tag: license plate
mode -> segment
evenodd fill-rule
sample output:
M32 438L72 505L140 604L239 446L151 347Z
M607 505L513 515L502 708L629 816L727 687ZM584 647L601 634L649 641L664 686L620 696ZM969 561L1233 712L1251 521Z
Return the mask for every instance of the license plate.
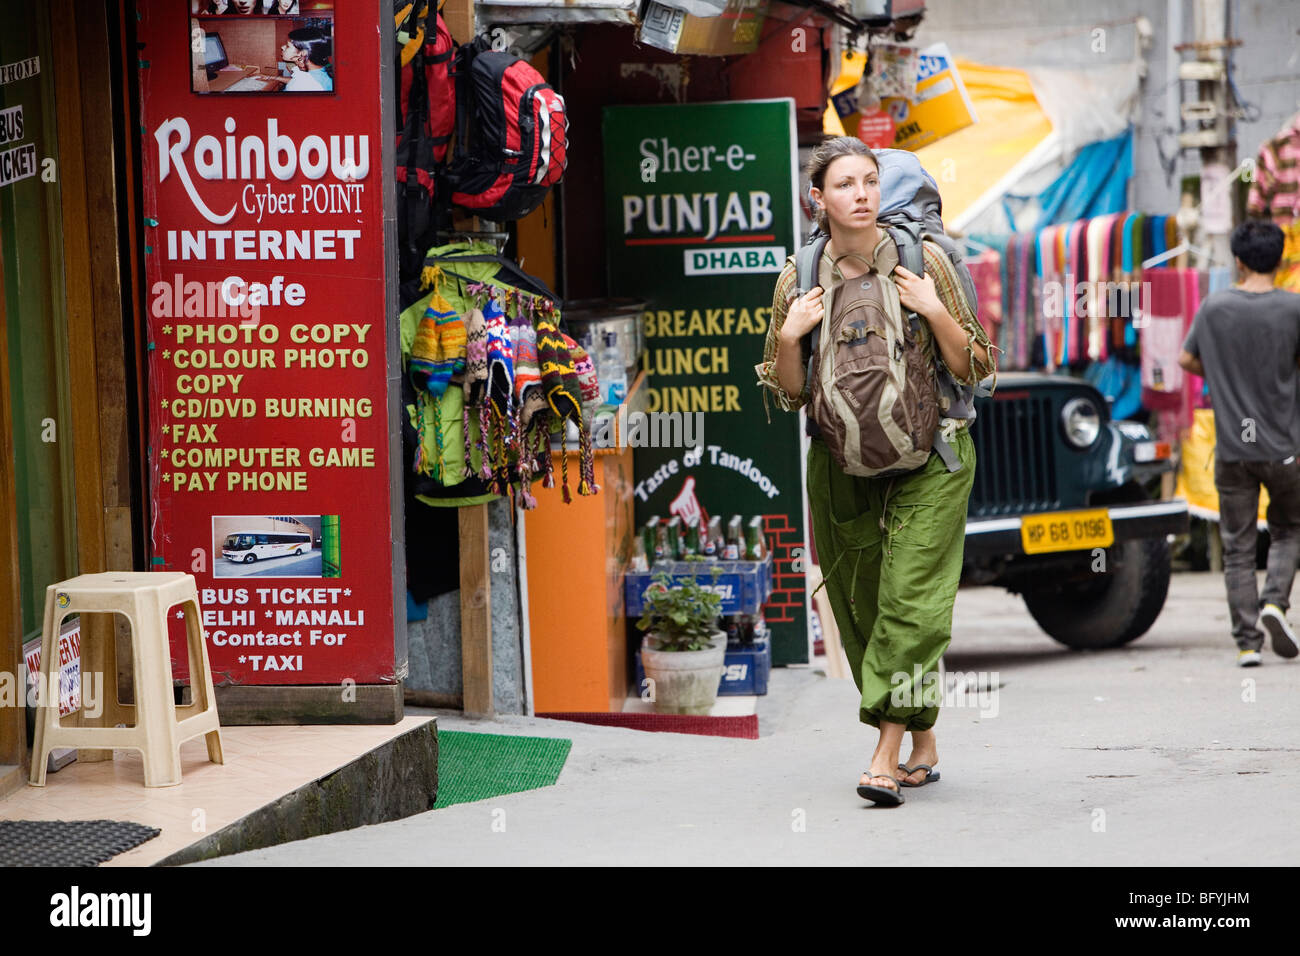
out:
M1021 533L1023 548L1026 554L1031 554L1108 547L1114 543L1113 527L1106 509L1084 510L1022 517Z

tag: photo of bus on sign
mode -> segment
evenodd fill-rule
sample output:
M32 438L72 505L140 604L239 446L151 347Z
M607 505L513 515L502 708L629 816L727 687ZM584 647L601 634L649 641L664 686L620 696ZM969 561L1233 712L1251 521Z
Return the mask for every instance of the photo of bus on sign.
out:
M213 577L338 578L341 573L339 537L339 519L337 515L285 516L245 515L241 516L212 516Z

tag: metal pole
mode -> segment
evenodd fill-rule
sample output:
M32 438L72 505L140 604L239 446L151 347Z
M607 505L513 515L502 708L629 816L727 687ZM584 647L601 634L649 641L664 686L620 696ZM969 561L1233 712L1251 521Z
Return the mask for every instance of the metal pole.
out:
M1217 110L1216 127L1222 134L1220 145L1201 147L1201 207L1203 211L1222 199L1208 194L1227 186L1220 180L1236 167L1234 134L1227 113L1227 73L1219 80L1197 81L1201 99L1213 102ZM1195 10L1195 25L1198 60L1226 64L1227 18L1227 0L1197 0ZM1232 223L1212 220L1206 222L1202 246L1211 252L1215 266L1233 263L1229 242Z

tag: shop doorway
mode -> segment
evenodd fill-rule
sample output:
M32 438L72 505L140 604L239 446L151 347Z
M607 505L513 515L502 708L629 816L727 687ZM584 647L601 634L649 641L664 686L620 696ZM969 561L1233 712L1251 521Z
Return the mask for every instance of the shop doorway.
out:
M45 585L77 574L76 525L71 434L67 424L72 413L64 282L52 49L48 7L19 0L0 1L0 117L0 288L0 311L3 315L5 451L1 493L5 525L5 671L19 681L16 660L23 643L41 635ZM21 700L3 708L7 716L1 762L15 765L25 744L25 703ZM14 687L21 699L26 688Z
M0 0L0 211L0 795L21 783L28 745L26 690L22 677L22 644L40 638L47 585L85 572L132 569L137 565L147 519L143 509L138 445L140 343L133 333L138 252L133 238L134 156L124 150L126 124L133 113L123 52L129 48L128 26L119 3L73 8L72 0ZM95 642L104 655L111 654L112 627ZM98 657L82 667L100 670L111 657Z

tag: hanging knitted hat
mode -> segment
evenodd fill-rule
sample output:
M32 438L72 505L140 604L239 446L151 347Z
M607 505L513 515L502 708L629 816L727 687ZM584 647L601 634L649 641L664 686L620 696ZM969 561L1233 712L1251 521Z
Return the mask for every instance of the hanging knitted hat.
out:
M542 376L542 387L549 406L559 419L572 418L576 424L581 420L581 398L572 355L564 341L564 337L550 317L539 317L537 324L537 344Z
M463 381L462 426L466 468L473 474L473 458L474 438L470 425L469 408L482 402L487 376L486 344L487 340L486 325L482 310L476 307L471 309L465 318L466 339L465 356L465 373Z
M483 311L479 308L473 308L465 319L466 346L464 387L466 405L477 405L481 403L488 376L487 355L487 333L486 322Z
M464 324L460 316L439 291L435 292L417 328L408 365L412 380L417 389L425 389L434 399L441 398L453 376L464 370L466 337Z
M418 390L428 388L429 382L436 377L437 369L442 357L437 328L437 320L439 316L452 308L440 294L435 293L417 327L408 363L408 368L412 382Z
M565 334L564 339L569 348L574 359L575 373L578 379L583 416L583 420L589 427L593 419L595 409L599 405L600 389L594 365L589 355L584 348Z
M501 416L508 415L512 404L514 388L514 351L509 324L498 298L494 295L488 298L483 309L487 332L487 362L488 368L487 397Z
M523 431L528 430L536 413L547 408L543 393L537 346L536 333L530 322L519 327L519 336L516 344L515 367L515 395L520 414L520 424Z

